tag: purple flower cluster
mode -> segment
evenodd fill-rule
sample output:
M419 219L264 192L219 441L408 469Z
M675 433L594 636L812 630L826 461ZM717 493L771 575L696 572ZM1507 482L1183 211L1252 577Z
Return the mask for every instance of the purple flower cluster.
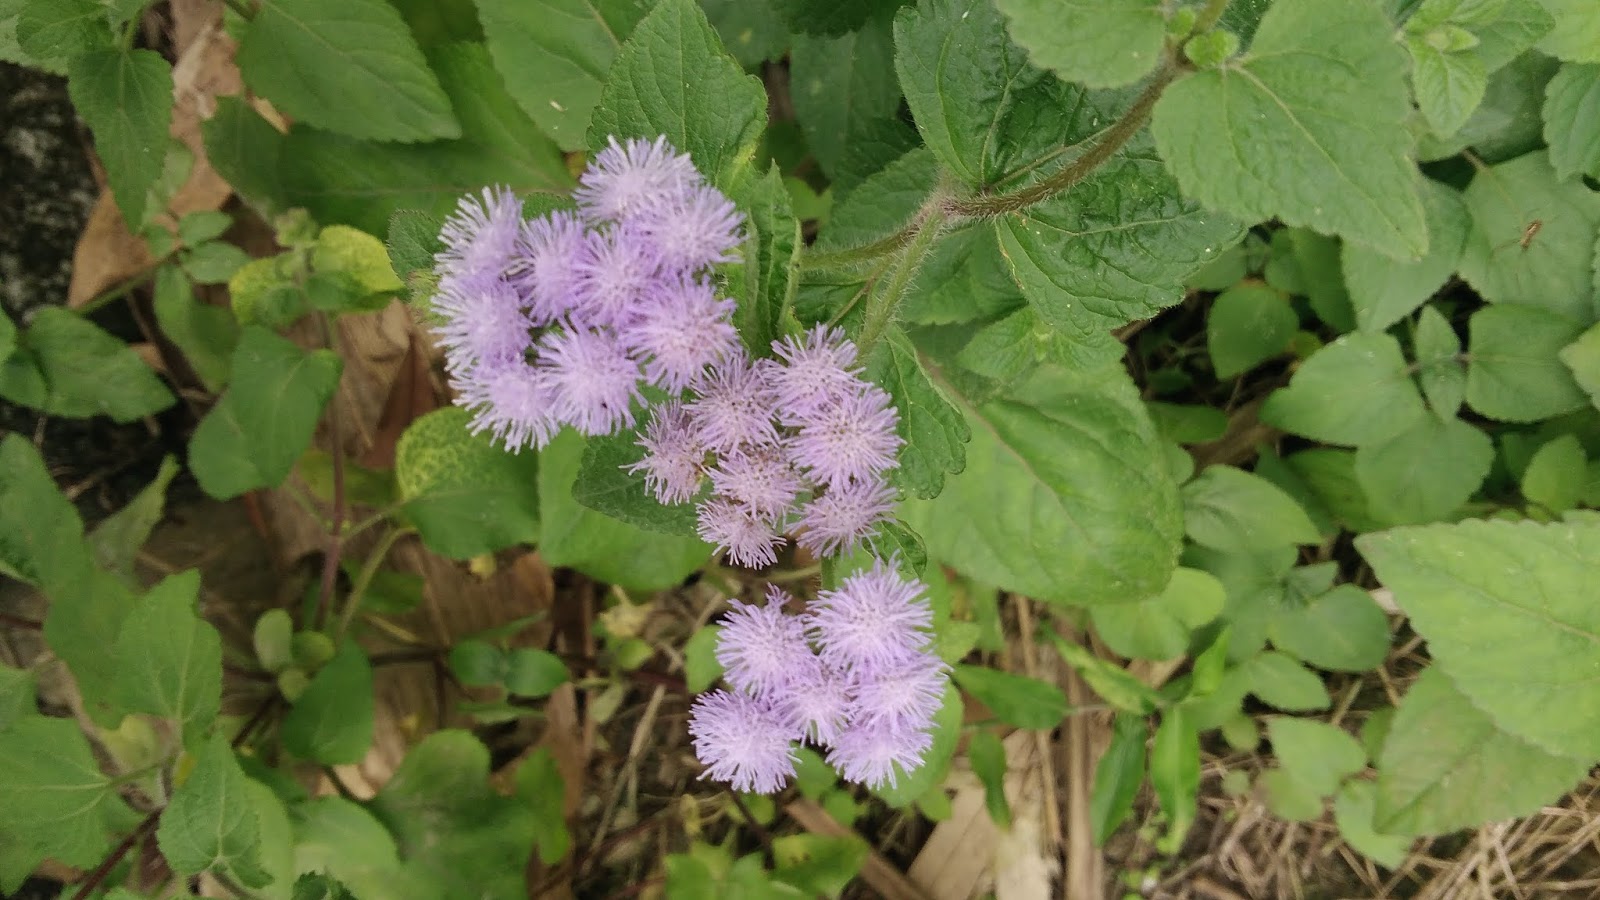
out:
M838 330L819 325L802 337L773 342L774 359L754 361L734 352L689 385L687 399L656 406L639 442L647 454L629 470L640 474L661 503L683 503L695 497L709 478L711 491L698 505L700 535L740 565L755 567L773 564L786 531L796 530L798 544L820 558L856 548L892 512L895 496L884 475L896 465L898 413L886 391L862 379L855 346Z
M740 341L731 321L733 302L718 296L708 272L713 265L734 260L744 220L731 201L703 180L689 159L660 139L611 143L595 157L575 193L577 213L558 211L525 221L521 201L505 189L486 189L480 197L465 197L440 231L443 248L434 261L441 280L433 308L442 321L436 330L461 404L474 412L473 431L488 431L510 450L542 446L564 425L589 435L605 435L632 424L642 382L677 394L736 351Z
M922 583L903 579L892 566L879 561L871 569L845 578L837 590L823 591L802 616L784 611L792 597L771 586L764 606L733 602L734 611L724 619L717 652L731 690L718 690L698 697L692 708L689 729L698 759L706 766L705 777L730 783L736 790L770 794L782 788L795 773L794 742L803 740L828 749L827 760L847 780L878 788L919 767L932 742L931 728L948 683L947 667L929 650L931 615Z

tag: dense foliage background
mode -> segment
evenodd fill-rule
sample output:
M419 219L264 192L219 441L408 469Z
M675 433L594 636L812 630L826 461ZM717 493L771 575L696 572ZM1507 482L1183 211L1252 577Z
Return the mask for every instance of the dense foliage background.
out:
M1337 896L1592 895L1592 769L1600 754L1600 622L1592 592L1600 560L1600 6L1589 0L918 0L0 0L0 58L18 84L65 90L90 139L99 195L78 236L70 283L24 280L48 252L43 235L1 255L0 390L8 433L0 443L0 892L92 897L930 896ZM820 322L845 328L900 415L899 511L871 548L927 583L939 655L953 671L926 763L877 792L850 785L807 749L794 785L775 797L736 795L704 780L683 733L687 702L718 682L717 615L772 582L809 597L867 563L869 554L820 564L792 547L764 572L726 566L695 536L692 508L659 505L624 467L640 458L634 435L561 435L542 451L511 454L468 429L430 337L440 223L463 195L506 184L536 213L568 207L578 173L608 138L665 135L747 216L742 259L716 269L751 354ZM6 203L8 232L72 218L65 191ZM8 138L16 172L44 171L77 148Z

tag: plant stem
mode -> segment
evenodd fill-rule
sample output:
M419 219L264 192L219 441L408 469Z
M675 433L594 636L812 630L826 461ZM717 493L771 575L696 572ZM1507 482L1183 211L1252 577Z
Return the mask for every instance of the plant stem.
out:
M1217 22L1230 4L1230 0L1209 0L1205 8L1197 15L1192 34L1202 34L1211 29Z
M415 531L408 527L398 527L390 530L382 537L365 562L355 581L347 598L333 636L336 641L344 636L360 606L365 593L384 560L397 541Z
M245 0L225 0L226 5L243 18L248 21L253 19L255 12L248 4Z
M829 252L808 252L803 255L801 269L809 271L847 269L897 251L910 242L921 219L920 213L912 224L890 236L861 247Z
M103 306L127 295L150 279L161 267L173 259L173 254L167 254L132 276L96 295L72 311L81 316L86 316Z
M857 342L860 358L865 359L888 325L898 304L944 226L946 219L945 212L936 210L921 220L909 240L890 281L884 289L869 296L864 315L864 323Z
M342 531L346 512L345 505L344 462L339 401L336 387L328 405L328 420L332 478L333 506L329 530L329 543L325 556L313 626L318 628L325 622L336 580L343 544ZM327 315L319 312L318 317L324 334L325 344L328 349L337 351L334 328Z
M1055 196L1075 186L1122 148L1147 122L1151 111L1163 92L1183 71L1179 66L1170 62L1162 67L1124 115L1105 132L1101 139L1075 160L1054 174L1033 184L1005 194L977 196L953 200L946 208L951 215L969 218L988 218L1019 210Z
M159 810L147 815L102 861L87 877L73 896L72 900L86 900L100 885L104 881L111 871L132 848L157 825L160 815Z

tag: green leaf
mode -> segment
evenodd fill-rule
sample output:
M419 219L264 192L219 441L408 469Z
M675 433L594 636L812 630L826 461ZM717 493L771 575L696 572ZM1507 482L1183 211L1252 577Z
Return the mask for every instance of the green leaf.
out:
M1356 546L1427 642L1436 666L1498 726L1553 753L1589 758L1600 755L1600 702L1591 702L1597 689L1586 673L1600 662L1600 632L1594 624L1591 578L1592 561L1600 556L1600 520L1587 516L1579 520L1543 525L1527 522L1469 520L1451 525L1400 528L1357 538Z
M1361 854L1390 869L1398 868L1404 861L1413 842L1413 838L1380 833L1374 828L1378 786L1370 781L1350 780L1341 788L1334 801L1335 821L1343 839Z
M1469 229L1467 209L1458 192L1437 182L1425 179L1422 183L1422 197L1429 235L1429 250L1419 261L1400 261L1363 246L1350 244L1343 247L1342 260L1344 277L1360 330L1368 332L1381 332L1425 302L1448 281L1459 265Z
M1563 316L1534 307L1505 304L1482 308L1469 320L1469 359L1465 398L1475 411L1491 418L1514 422L1528 422L1560 415L1583 407L1588 399L1557 354L1581 335L1585 326Z
M790 55L790 93L797 119L806 139L806 145L826 174L837 184L838 176L847 171L853 145L871 136L883 123L896 121L902 96L894 68L892 25L886 17L866 22L860 30L833 37L795 35Z
M1390 651L1390 636L1387 615L1366 591L1346 583L1321 594L1302 606L1280 608L1268 623L1268 635L1274 646L1320 668L1335 671L1360 672L1379 667Z
M250 261L250 257L238 247L221 242L208 242L180 253L180 263L184 272L197 284L223 284L240 268Z
M1090 813L1094 845L1100 847L1129 815L1145 776L1146 744L1149 726L1143 717L1120 713L1114 718L1111 743L1096 765L1090 803Z
M1409 34L1404 41L1412 59L1412 78L1418 105L1435 135L1446 137L1459 131L1483 99L1487 86L1487 72L1481 60L1474 54L1435 46L1426 35Z
M454 405L430 412L409 425L396 445L395 473L405 515L432 551L460 560L539 540L539 459L534 453L512 453L497 445L488 433L473 434L469 429L470 413Z
M206 303L196 297L182 268L167 264L156 272L153 307L157 323L164 334L183 352L185 360L209 390L221 391L230 376L231 356L239 340L239 326L229 308Z
M477 0L490 51L510 93L531 118L566 151L602 148L603 141L586 147L585 136L593 108L599 102L604 81L622 41L628 37L651 4L645 0Z
M349 886L356 897L403 895L416 888L415 884L406 885L394 839L386 828L365 808L340 796L316 797L293 808L296 868L323 872Z
M355 900L355 898L341 882L323 873L305 873L294 882L291 900Z
M132 422L170 407L176 398L143 360L123 342L78 315L58 306L40 307L8 359L0 360L0 396L57 416L77 418L105 415L118 422Z
M295 127L287 137L260 135L257 139L279 143L277 199L285 206L306 206L320 223L346 223L370 234L384 233L391 215L399 209L416 209L442 218L451 213L463 194L478 192L485 184L504 184L519 193L565 192L573 182L556 145L543 135L506 91L485 50L477 44L454 44L437 48L429 58L460 119L463 133L461 140L409 145L363 141L312 128Z
M232 360L233 378L230 388L196 428L190 447L190 466L202 488L213 497L226 499L260 487L274 487L283 482L310 441L323 408L337 388L342 360L330 350L305 351L261 326L246 326Z
M1007 767L1006 751L1001 739L991 730L980 730L969 742L968 755L972 770L984 787L986 805L991 819L1003 832L1011 828L1011 811L1005 794L1004 783Z
M683 648L686 688L692 694L704 693L723 674L723 667L716 654L717 645L721 635L721 626L708 625L695 630Z
M1350 333L1319 350L1296 371L1289 386L1271 394L1259 412L1262 422L1322 442L1357 446L1381 442L1405 431L1427 413L1396 340L1387 334Z
M762 178L751 181L735 192L736 203L749 214L746 223L748 234L743 252L745 278L742 285L735 281L730 285L736 304L733 321L752 357L758 358L770 354L770 344L787 330L799 272L800 251L803 246L800 225L794 215L790 199L778 169L774 165Z
M1140 679L1116 664L1095 655L1083 647L1058 636L1052 636L1052 643L1064 660L1074 667L1091 689L1110 705L1124 712L1139 715L1147 714L1164 705L1161 697Z
M335 8L315 0L272 0L261 5L240 40L235 58L246 84L287 114L306 123L361 138L410 142L459 137L462 131L451 111L450 101L431 72L403 19L393 7L380 0L349 0Z
M285 749L304 759L327 765L356 764L365 756L373 738L374 708L372 670L366 656L354 642L346 640L329 663L321 668L284 718L280 732Z
M546 651L521 647L507 654L507 670L503 680L506 688L512 695L539 698L547 696L559 686L569 680L568 668L560 658Z
M1403 52L1392 39L1393 27L1374 5L1343 0L1279 0L1264 15L1248 55L1215 69L1194 73L1167 88L1154 109L1151 128L1162 156L1189 197L1249 222L1274 218L1334 234L1400 258L1421 256L1429 247L1406 122L1410 109ZM1221 139L1233 146L1273 146L1268 158L1216 151Z
M1024 51L1010 40L1002 14L987 0L922 0L915 9L902 10L895 20L896 71L919 131L930 150L959 180L973 187L988 187L1052 161L1049 157L1062 146L1090 138L1116 116L1126 98L1087 94L1082 88L1068 86L1030 64Z
M19 49L40 60L65 60L91 52L112 49L113 41L108 12L104 4L93 0L25 0L15 7L15 38Z
M1274 816L1290 822L1310 822L1322 818L1324 806L1320 795L1286 769L1277 768L1265 771L1258 776L1257 783L1267 807Z
M1160 62L1166 37L1166 24L1160 0L1069 0L1063 3L1044 0L996 0L996 4L1008 19L1010 33L1036 64L1053 70L1064 80L1083 83L1092 87L1113 87L1137 82Z
M1166 589L1155 597L1136 603L1109 604L1090 608L1090 615L1096 632L1114 652L1125 657L1165 661L1182 656L1188 647L1191 632L1212 621L1222 612L1226 601L1225 587L1212 575L1201 570L1180 567L1174 573Z
M1326 688L1318 676L1290 657L1283 654L1269 651L1253 657L1245 666L1249 690L1265 703L1286 711L1308 711L1328 708L1330 702Z
M1150 780L1168 824L1167 834L1156 844L1163 852L1174 853L1181 845L1196 816L1200 773L1200 758L1198 736L1193 718L1183 706L1166 709L1156 731L1150 752L1149 765Z
M1521 491L1528 500L1541 506L1547 511L1558 514L1568 511L1578 505L1588 484L1588 460L1583 447L1575 435L1567 434L1553 439L1541 446L1528 463L1521 480Z
M0 732L4 731L26 716L38 714L36 689L33 672L27 669L16 669L0 664Z
M1046 730L1055 728L1066 716L1070 708L1063 693L1055 685L1036 679L979 666L955 665L952 672L958 684L1002 721L1017 727Z
M769 0L794 31L802 33L836 35L858 29L872 18L901 6L907 0Z
M537 813L526 798L501 796L489 786L490 752L469 732L445 729L431 734L410 750L393 776L372 802L371 809L398 839L407 880L430 886L426 893L415 888L375 896L418 896L510 898L527 896L526 868L535 838Z
M172 719L178 724L186 746L194 747L202 741L220 709L222 681L222 646L217 630L199 616L196 607L200 583L199 570L189 570L169 577L156 585L132 608L124 621L114 649L120 674L122 702L126 709Z
M157 53L146 50L98 50L70 58L68 65L68 88L74 107L94 132L96 151L103 164L118 206L131 230L136 230L145 217L146 193L161 174L172 111L173 91L170 65Z
M919 278L913 283L900 307L902 322L926 325L937 325L1000 317L1025 310L1025 300L1013 279L992 228L970 227L945 235L933 245ZM1039 342L1049 346L1051 358L1059 361L1072 359L1060 346L1060 333L1043 323L1030 310L1030 316L1020 321L1030 321L1032 326L1023 333L1046 335ZM926 151L906 157L912 159L929 160ZM863 192L850 195L850 203Z
M1197 543L1226 552L1247 552L1270 549L1285 544L1316 544L1321 542L1321 535L1297 502L1279 488L1261 477L1229 466L1210 466L1181 488L1186 534Z
M109 779L101 773L90 748L77 724L69 719L29 716L13 723L9 729L0 732L0 755L8 762L0 771L0 806L6 810L6 837L16 836L26 844L66 864L87 867L95 865L109 845L108 832L127 810Z
M766 61L779 61L789 47L790 36L786 25L767 0L700 0L700 4L730 53L746 68L753 68Z
M484 687L500 685L505 678L508 668L507 654L499 647L487 641L475 639L464 639L457 642L450 650L448 657L450 669L463 684L470 687Z
M571 843L563 810L566 792L565 783L554 755L546 748L540 747L517 766L516 776L517 794L529 804L533 813L535 836L540 860L547 865L553 865L565 857Z
M709 559L711 548L696 538L648 532L583 507L574 499L574 488L585 451L585 439L570 430L559 434L539 455L538 485L542 534L539 553L548 565L574 568L597 579L631 589L652 590L675 586Z
M892 476L895 483L914 496L926 499L937 497L944 488L946 473L959 474L966 468L966 445L972 433L967 421L925 371L915 348L901 330L892 327L879 341L865 361L865 377L888 391L899 414L899 433L904 442L899 452L898 465Z
M1461 420L1427 416L1419 419L1407 430L1383 442L1363 445L1355 453L1355 471L1372 513L1388 525L1424 524L1444 518L1467 502L1487 476L1494 458L1493 443L1485 433Z
M1379 759L1375 825L1382 831L1401 834L1442 834L1496 820L1528 815L1572 788L1589 770L1593 754L1577 759L1555 756L1499 728L1436 666L1426 669L1408 691L1395 716ZM1577 711L1572 702L1536 711L1555 719Z
M334 273L346 277L352 284L361 303L356 306L357 310L382 308L390 297L405 288L391 267L386 247L382 241L366 233L345 225L329 225L319 231L312 252L312 268L319 274Z
M587 439L579 473L571 488L572 498L584 506L638 528L663 534L691 537L696 534L697 512L692 503L663 505L654 496L639 475L626 471L628 467L641 460L644 454L635 433L626 431L618 434Z
M1284 295L1264 283L1244 282L1225 291L1215 298L1207 319L1207 347L1218 379L1232 378L1287 350L1291 339L1299 328L1299 318Z
M178 222L178 237L183 246L192 247L217 239L233 225L233 216L219 211L199 211L184 215Z
M1559 351L1558 356L1571 372L1575 381L1590 397L1596 406L1600 409L1600 324L1588 329L1576 340ZM1600 259L1599 252L1596 259Z
M1083 342L1102 336L1101 332L1152 316L1184 298L1183 280L1240 237L1239 224L1180 196L1177 185L1148 145L1142 143L1096 169L1069 192L998 219L995 225L1001 249L1022 292L1041 319Z
M886 237L909 224L921 205L936 187L939 175L938 161L925 147L906 153L866 180L835 206L814 247L818 250L827 251L862 246ZM954 235L936 244L929 257L938 260L937 248L956 241L956 235L972 233L976 228ZM851 279L846 282L853 289L860 279ZM918 278L913 285L914 290L926 279Z
M1366 753L1354 737L1337 726L1316 720L1287 717L1279 717L1268 721L1268 735L1274 754L1284 769L1318 796L1332 796L1344 779L1363 770L1366 764Z
M1593 320L1593 263L1596 240L1600 233L1600 194L1558 179L1547 154L1539 151L1480 171L1463 194L1473 220L1461 265L1461 274L1485 299L1497 303L1533 306L1586 322ZM1539 222L1537 232L1530 237L1528 230Z
M1461 22L1480 42L1468 51L1479 58L1487 72L1493 72L1510 62L1531 47L1553 27L1555 20L1540 6L1540 0L1507 0L1501 4L1479 4L1477 10L1472 10L1470 4L1463 4L1466 10L1480 13Z
M228 875L245 887L260 888L270 883L271 877L262 867L260 846L261 822L246 793L249 784L226 738L218 733L199 751L195 768L176 792L162 814L156 836L163 856L175 871L188 876L210 871Z
M1550 160L1557 176L1567 180L1578 174L1600 179L1600 64L1581 65L1570 63L1564 65L1547 87L1544 109L1544 136L1549 146Z
M386 246L392 270L409 285L415 285L413 275L432 273L435 255L444 247L438 236L443 222L440 218L418 210L401 210L394 211L389 220Z
M152 529L163 516L167 488L180 469L173 457L164 457L155 478L124 507L99 523L88 536L89 546L96 565L121 577L129 584L136 584L134 562L140 550L148 539Z
M1600 62L1600 10L1585 0L1538 0L1553 19L1555 25L1538 45L1541 51L1569 62Z
M701 172L718 185L729 185L750 164L765 121L766 97L762 86L727 55L699 7L691 0L659 0L618 52L594 113L589 133L590 147L602 146L608 134L620 138L665 136L679 151L689 153Z
M1430 306L1424 308L1419 315L1414 341L1414 351L1420 384L1429 405L1436 417L1453 420L1466 396L1467 372L1461 353L1460 339L1451 325L1437 309Z
M1181 539L1181 512L1175 487L1161 462L1161 446L1121 365L1077 377L1049 368L982 404L961 398L973 432L963 473L947 478L944 492L934 500L904 502L901 518L922 535L930 555L985 583L1048 600L1083 605L1134 601L1161 591L1170 576Z

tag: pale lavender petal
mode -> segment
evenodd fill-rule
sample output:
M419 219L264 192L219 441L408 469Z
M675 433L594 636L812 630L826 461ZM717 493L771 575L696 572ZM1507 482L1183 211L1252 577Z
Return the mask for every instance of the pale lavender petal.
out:
M817 660L806 639L805 625L800 616L787 613L783 607L790 598L780 589L769 585L766 603L758 606L731 600L732 612L724 617L716 651L717 658L724 667L726 680L736 689L759 696L775 696L783 693L792 677Z
M661 136L652 141L631 139L621 144L612 136L607 145L592 159L573 195L581 214L591 223L613 222L628 218L684 194L702 181L689 156L680 154Z
M734 306L733 301L717 297L710 281L679 276L657 284L646 300L638 306L619 336L632 352L643 359L646 379L670 393L679 393L702 376L707 368L733 356L741 347L738 334L731 321Z
M578 277L576 265L585 248L586 230L575 214L562 210L524 222L517 239L517 256L511 268L510 279L523 294L535 323L545 325L565 319L577 308Z
M788 725L770 702L747 695L719 690L697 698L690 710L689 730L697 758L707 767L702 777L728 783L737 791L768 794L781 790L794 775L797 758L792 742L799 737Z
M443 248L435 257L436 268L441 276L449 275L465 277L498 276L504 275L511 264L522 219L522 203L507 187L487 187L477 196L467 195L460 200L455 211L443 224L439 235Z
M874 386L867 386L864 390L823 406L807 419L789 445L795 462L815 480L828 485L837 485L850 480L869 480L896 465L896 452L903 442L896 433L898 414L887 392Z
M704 477L705 448L700 443L687 413L679 401L669 401L654 407L651 418L637 444L647 451L640 461L627 467L627 472L644 475L647 486L661 503L668 504L683 503L697 494Z
M775 444L779 438L773 418L772 397L763 371L750 363L742 353L736 353L708 372L694 387L697 396L687 406L703 441L710 450L721 453L752 445Z
M883 480L872 478L866 480L849 482L828 488L804 506L796 523L798 544L819 559L854 550L872 535L877 526L889 518L894 508L896 493Z
M818 643L824 661L853 673L861 673L921 651L929 644L932 612L923 596L925 588L920 582L906 580L890 565L878 560L871 569L845 577L837 589L821 591L808 612L809 634Z
M730 200L714 187L701 185L646 208L635 220L642 238L649 243L665 268L686 273L698 272L715 264L736 261L737 249L743 240L742 226L744 218Z
M818 324L800 338L789 337L771 344L777 359L769 362L769 381L782 419L788 424L797 424L817 414L825 407L862 390L864 385L859 377L862 370L856 365L857 349L841 330Z
M539 365L549 382L556 416L582 433L593 436L609 434L634 421L633 403L642 399L638 385L640 374L638 367L615 338L604 332L575 329L549 332L539 343Z
M757 446L724 454L717 465L709 471L714 489L718 494L746 508L758 520L782 521L802 488L802 483L781 448Z
M852 723L833 744L827 760L846 780L873 788L895 785L899 776L919 768L932 744L931 734L927 731L898 728L892 725Z
M761 568L775 563L777 549L783 544L783 539L771 522L756 518L742 505L721 497L713 497L699 505L697 532L702 539L716 546L719 552L725 552L735 564L749 568Z
M441 319L434 332L446 355L447 370L459 373L482 363L497 364L523 359L533 343L532 324L522 310L518 291L497 277L465 277L449 276L441 280L438 292L432 299L432 310Z
M516 452L527 446L543 447L561 426L552 413L553 397L549 383L540 371L520 360L494 366L484 365L457 375L458 404L474 412L470 427L473 433L487 431L508 450Z

